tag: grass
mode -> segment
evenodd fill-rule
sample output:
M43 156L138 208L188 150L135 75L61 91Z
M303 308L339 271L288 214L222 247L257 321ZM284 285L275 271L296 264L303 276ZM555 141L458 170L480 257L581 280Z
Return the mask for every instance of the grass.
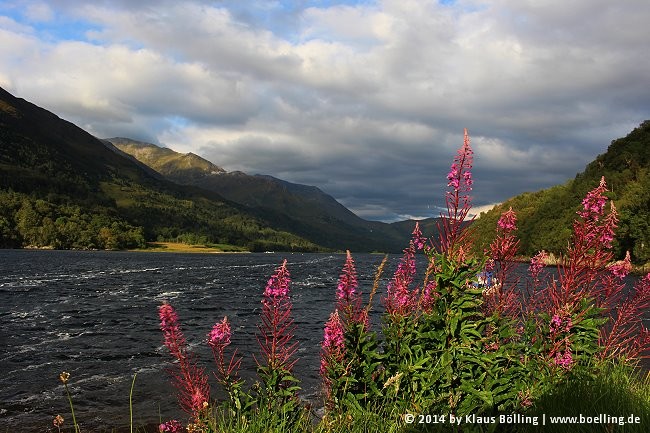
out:
M645 433L650 431L650 373L643 373L624 365L609 365L605 374L601 374L594 377L584 377L561 384L539 398L530 412L531 415L546 415L547 419L551 416L575 416L596 417L602 414L612 417L622 417L626 420L632 414L640 418L640 424L617 425L617 423L601 424L554 424L549 431L549 426L529 426L522 431L531 432L551 431L560 433L567 432L634 432Z
M136 249L130 251L145 252L160 252L183 253L216 253L249 252L246 248L238 246L226 244L191 245L181 243L167 242L149 242L146 249Z
M530 423L508 424L467 424L464 419L460 426L451 426L448 421L442 424L406 424L402 414L383 406L367 409L355 409L340 413L328 413L321 419L306 408L299 412L295 422L290 423L288 414L262 408L244 417L234 416L220 409L213 412L206 421L208 429L196 430L205 433L377 433L489 432L524 433L541 432L564 433L598 432L609 433L614 432L645 433L650 431L650 373L621 364L612 364L606 368L604 373L593 377L581 377L562 383L540 397L522 416L537 417L539 425L535 426ZM622 417L626 422L630 414L640 418L640 423L620 425L616 422L607 424L550 423L550 416L578 416L588 417L609 416L610 420ZM152 433L158 431L155 424L136 426L132 425L121 428L95 430L107 433ZM73 425L68 424L61 432L75 432L76 422L73 417ZM543 415L548 422L542 426ZM132 418L132 407L129 403L129 411ZM89 431L81 427L81 432ZM135 383L134 376L131 392Z

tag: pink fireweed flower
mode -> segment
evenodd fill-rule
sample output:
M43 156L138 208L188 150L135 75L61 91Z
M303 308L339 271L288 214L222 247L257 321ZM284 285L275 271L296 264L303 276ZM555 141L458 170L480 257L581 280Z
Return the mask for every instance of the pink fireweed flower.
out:
M159 307L159 316L164 339L164 343L172 355L178 362L176 365L177 372L173 373L172 376L174 383L179 392L178 397L181 408L188 414L195 416L203 409L203 403L209 401L210 397L210 389L207 376L205 376L203 369L198 367L193 357L187 350L186 341L180 329L178 317L172 306L166 303Z
M159 425L159 432L162 433L180 433L184 431L182 424L177 420L171 420L166 422Z
M409 247L404 250L404 254L400 262L391 282L389 282L387 289L387 295L384 299L384 304L389 315L406 315L409 311L412 305L413 295L409 290L409 286L412 282L416 272L415 261L415 244L411 241Z
M607 199L604 193L607 189L604 176L603 175L598 187L588 193L582 202L583 210L578 212L579 215L585 219L591 219L598 220L603 215L605 204Z
M628 275L632 268L631 260L629 251L627 251L624 260L615 262L609 266L610 272L615 276L620 279L624 279Z
M334 311L326 323L324 331L324 338L321 347L321 357L320 374L327 380L326 376L328 367L332 361L339 361L343 358L345 351L345 341L343 324L337 311Z
M293 341L295 326L291 313L292 305L289 295L290 276L287 267L287 261L285 260L270 279L264 292L262 303L261 325L257 325L259 331L257 338L263 357L263 362L255 358L259 368L265 364L273 371L280 371L291 372L296 360L294 356L297 349L297 342Z
M173 356L177 358L184 357L184 351L186 343L184 336L180 330L177 314L170 304L164 303L159 309L160 326L163 333L165 346L169 349Z
M554 359L555 364L565 369L570 369L573 363L573 360L570 348L568 347L567 347L564 353L565 354L563 354L559 352L557 353Z
M286 266L286 261L285 259L280 268L276 270L276 273L269 279L265 290L264 295L269 298L284 298L288 295L289 287L290 282L289 273Z
M497 223L498 227L502 229L505 233L513 231L517 229L516 224L517 221L516 214L510 206L509 210L503 213Z
M432 309L436 301L440 296L440 294L437 290L437 285L436 281L429 281L422 292L422 295L420 301L420 306L424 312L430 312Z
M420 250L424 248L426 242L426 238L423 236L419 226L419 222L416 221L416 224L414 229L412 233L412 239L414 244L416 248L416 250Z
M337 288L337 300L348 303L354 296L358 285L354 261L348 249L345 264L343 268L343 272L340 276Z
M562 321L562 320L559 315L555 314L554 314L551 320L549 328L552 333L557 332L557 330L561 327Z
M605 218L604 224L602 225L600 235L599 241L603 244L605 248L610 249L612 246L612 242L615 236L615 229L617 228L618 220L618 215L617 211L613 202L610 202L610 212Z
M225 354L225 348L231 344L231 327L226 316L222 321L215 324L208 336L208 344L211 348L217 368L214 374L218 382L226 387L226 389L230 389L233 383L238 380L238 373L242 359L237 357L237 350L233 353L228 363L226 363Z
M441 214L437 225L440 236L436 246L439 252L459 260L464 256L464 252L470 249L472 240L464 223L471 208L471 198L469 194L473 184L471 171L473 159L473 155L467 130L465 128L463 145L458 151L451 166L450 171L447 176L447 185L449 189L445 192L446 214Z
M529 268L529 273L533 280L539 280L539 275L544 268L546 261L548 258L548 254L543 250L534 256L531 260Z
M224 348L231 344L231 329L227 317L224 317L222 321L215 324L212 329L209 335L208 342L209 345L214 348Z
M326 353L340 352L345 350L345 342L343 325L337 310L331 314L329 319L326 324L324 332L324 337L322 345L323 351Z
M465 193L471 192L473 182L471 173L473 158L473 150L471 149L469 136L466 128L464 131L464 141L463 145L458 151L450 168L450 171L447 176L448 183L447 186L452 188L454 191L447 194L453 197L453 192Z
M367 316L361 306L361 295L357 290L358 287L357 274L354 261L349 251L347 251L346 261L342 273L339 278L337 289L337 309L341 312L342 318L346 326L355 323L363 323L367 325Z
M569 332L572 327L572 319L570 315L564 311L560 311L560 314L554 314L551 319L549 326L549 329L552 335L553 334L564 331L565 332Z

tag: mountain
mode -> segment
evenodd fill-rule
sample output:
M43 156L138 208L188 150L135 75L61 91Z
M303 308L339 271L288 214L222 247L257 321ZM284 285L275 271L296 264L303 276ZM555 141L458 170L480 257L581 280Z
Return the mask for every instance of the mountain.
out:
M481 215L474 225L480 238L479 247L487 245L494 235L494 229L501 212L511 207L517 212L521 253L530 256L543 249L557 254L564 251L572 233L572 223L586 193L597 186L603 175L610 191L609 196L613 201L619 213L619 224L615 245L615 254L621 259L626 251L630 251L634 263L646 263L650 261L650 121L645 121L626 136L612 141L606 152L600 155L586 166L585 170L564 184L540 191L524 193L510 199L488 212Z
M105 249L143 247L149 240L176 240L237 245L254 250L296 250L311 251L321 249L316 244L276 226L262 216L213 192L189 186L180 186L170 181L67 121L0 88L0 247L100 248Z
M170 180L182 185L192 185L215 192L228 199L256 210L279 225L318 244L337 249L399 251L406 246L415 223L411 221L389 224L362 219L317 187L292 183L266 175L249 175L238 171L230 172L192 153L183 154L151 144L125 138L110 138L105 140L145 164ZM432 225L422 224L426 226L425 235L433 234Z

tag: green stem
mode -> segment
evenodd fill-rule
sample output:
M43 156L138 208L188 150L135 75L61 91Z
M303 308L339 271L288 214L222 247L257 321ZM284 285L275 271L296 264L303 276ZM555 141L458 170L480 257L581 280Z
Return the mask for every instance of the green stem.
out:
M75 429L75 433L79 433L80 431L78 424L77 424L75 415L72 401L70 393L66 382L64 385L68 399L70 406L73 423Z
M132 402L132 398L134 386L137 374L136 372L133 377L129 398L129 402L130 420L130 432L133 433L133 417Z

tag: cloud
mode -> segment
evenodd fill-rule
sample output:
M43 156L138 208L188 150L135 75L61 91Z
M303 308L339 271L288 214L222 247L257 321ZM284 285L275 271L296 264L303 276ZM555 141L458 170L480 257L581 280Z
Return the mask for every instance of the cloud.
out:
M475 205L497 203L515 194L564 182L605 149L611 139L624 135L646 118L650 110L649 58L643 29L650 16L650 3L643 0L620 2L596 0L534 2L517 0L461 0L454 2L395 0L352 2L221 2L126 1L89 3L70 0L20 1L0 6L0 84L101 136L128 135L200 154L226 169L268 174L288 180L316 185L364 217L393 220L405 215L434 216L444 203L445 176L465 127L469 128L475 150ZM57 23L75 24L77 31L57 31Z

